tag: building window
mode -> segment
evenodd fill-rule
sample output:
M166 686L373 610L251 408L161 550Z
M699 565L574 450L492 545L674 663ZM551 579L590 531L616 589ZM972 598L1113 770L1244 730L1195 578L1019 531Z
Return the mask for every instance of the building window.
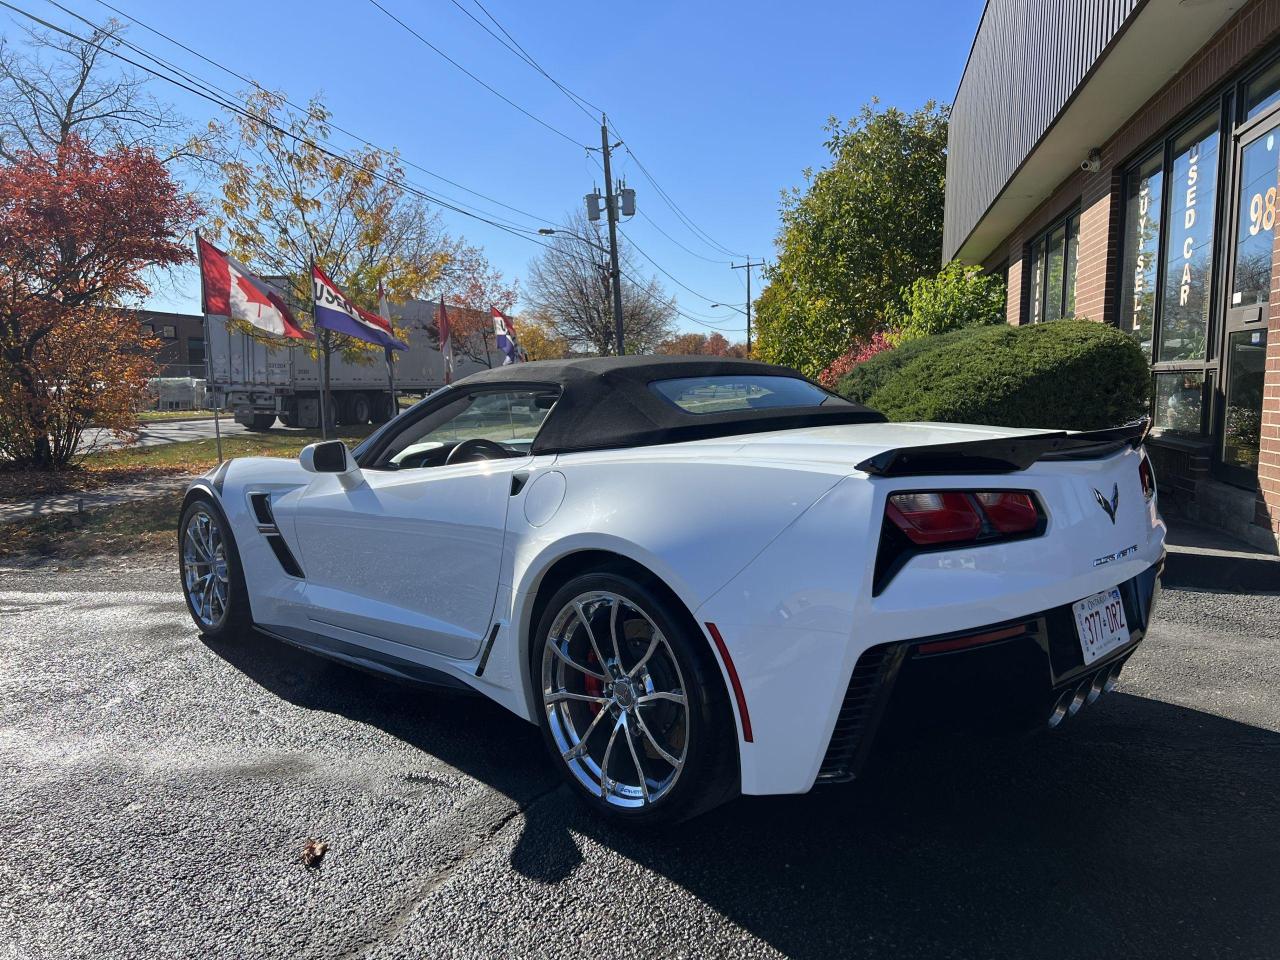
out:
M1074 316L1079 238L1079 213L1072 213L1052 226L1031 244L1029 258L1029 319L1032 324Z
M161 336L166 339L176 339L176 328L170 325L162 326Z
M1159 335L1158 361L1205 360L1208 332L1219 147L1219 119L1216 112L1176 139L1171 146L1169 211Z
M187 344L188 363L194 365L205 363L205 345L202 337L188 337Z
M1123 327L1134 335L1148 356L1152 356L1159 235L1163 190L1163 154L1136 166L1125 178L1125 231L1123 245L1123 268L1120 304Z
M1155 384L1152 429L1157 431L1196 435L1202 433L1205 377L1203 371L1168 372L1154 375Z
M1153 430L1198 436L1207 430L1205 397L1209 380L1209 337L1213 303L1213 284L1221 144L1219 109L1197 117L1128 170L1124 182L1124 220L1119 318L1120 327L1133 335L1153 365Z
M1280 100L1280 61L1265 70L1258 76L1246 83L1243 97L1245 120L1250 120L1266 111Z

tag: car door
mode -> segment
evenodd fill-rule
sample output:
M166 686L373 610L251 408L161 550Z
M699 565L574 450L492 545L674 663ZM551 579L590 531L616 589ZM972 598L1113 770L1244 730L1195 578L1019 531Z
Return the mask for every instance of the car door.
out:
M501 390L451 391L440 406L378 441L356 479L320 473L292 504L293 523L306 574L305 603L316 631L357 643L364 636L384 639L460 659L475 657L490 625L497 591L508 504L515 475L530 466L529 446L554 398L547 390ZM444 463L455 447L467 440L499 444L506 453L500 458Z

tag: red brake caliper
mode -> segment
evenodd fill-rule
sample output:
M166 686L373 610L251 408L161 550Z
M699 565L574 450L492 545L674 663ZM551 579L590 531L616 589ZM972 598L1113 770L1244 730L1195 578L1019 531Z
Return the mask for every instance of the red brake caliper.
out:
M597 678L590 676L584 676L584 688L587 695L601 698L604 694L603 683ZM587 665L592 667L603 668L593 650L587 653ZM588 707L594 718L600 711L603 705L597 703L589 703Z

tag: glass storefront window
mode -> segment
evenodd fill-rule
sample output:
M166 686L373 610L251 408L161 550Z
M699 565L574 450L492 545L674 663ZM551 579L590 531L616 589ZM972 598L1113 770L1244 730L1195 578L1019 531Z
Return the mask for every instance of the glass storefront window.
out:
M1227 382L1223 446L1223 460L1226 465L1253 471L1257 469L1261 434L1262 407L1267 340L1267 329L1234 331L1227 335L1226 357L1229 374Z
M1280 61L1246 84L1244 97L1245 119L1251 119L1264 112L1274 104L1280 101Z
M1065 225L1050 234L1047 249L1046 282L1046 292L1044 320L1049 321L1062 319L1062 292L1065 273L1065 238L1066 234Z
M1031 323L1038 323L1042 319L1041 310L1043 299L1044 269L1043 261L1044 257L1044 241L1038 241L1032 246L1031 255L1030 318Z
M1155 395L1153 415L1153 429L1157 431L1199 435L1202 429L1202 413L1205 376L1202 370L1155 374Z
M1274 235L1278 197L1278 171L1277 160L1280 155L1280 137L1274 131L1260 137L1241 151L1241 164L1238 223L1235 240L1233 282L1230 305L1234 307L1268 303L1271 279Z
M1126 179L1126 199L1120 305L1121 328L1133 334L1150 358L1152 352L1161 214L1164 180L1162 158L1155 157L1132 171Z
M1066 281L1065 316L1072 317L1075 313L1076 287L1078 276L1078 261L1080 221L1077 215L1068 222L1069 229L1066 247Z
M1031 323L1056 320L1072 316L1075 308L1075 292L1079 238L1079 214L1073 214L1054 226L1032 244L1030 255L1029 319Z
M1158 361L1205 359L1208 329L1219 150L1218 116L1214 114L1174 141L1169 180L1170 197L1167 234L1165 240L1165 270L1161 312Z

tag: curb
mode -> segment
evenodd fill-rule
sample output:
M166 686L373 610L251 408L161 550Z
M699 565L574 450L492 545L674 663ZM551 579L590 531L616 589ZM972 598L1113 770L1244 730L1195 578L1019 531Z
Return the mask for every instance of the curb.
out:
M1171 549L1167 552L1163 583L1163 587L1198 589L1240 594L1266 593L1280 592L1280 557L1253 557Z

